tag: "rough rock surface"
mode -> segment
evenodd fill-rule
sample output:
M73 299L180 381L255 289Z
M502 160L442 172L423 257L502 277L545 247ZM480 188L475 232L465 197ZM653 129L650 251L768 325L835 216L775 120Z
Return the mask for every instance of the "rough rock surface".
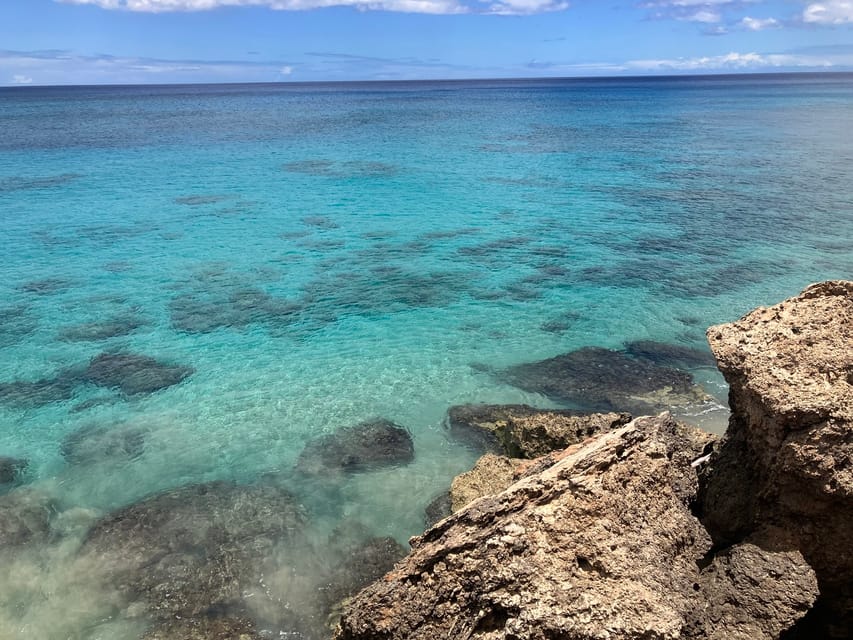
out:
M580 349L542 361L512 366L500 375L507 382L525 390L541 393L559 402L565 402L587 411L626 411L635 414L645 414L682 407L694 406L708 401L709 397L694 381L688 372L666 366L662 366L643 358L632 357L624 352L595 347L585 347Z
M737 322L709 328L707 335L720 368L730 386L731 419L725 442L712 462L702 500L702 519L717 544L733 544L770 526L787 532L791 545L799 550L817 574L826 624L820 633L843 637L853 636L853 282L837 281L811 285L798 296L768 308L758 308Z
M713 576L722 576L723 587L716 587L709 571L704 578L699 566L711 549L711 539L689 509L699 484L692 462L695 452L704 448L705 438L665 416L641 419L568 449L559 461L539 473L522 479L498 495L480 498L412 541L413 552L382 580L362 591L347 607L335 636L336 640L412 640L441 638L542 640L600 638L693 638L725 636L737 616L726 609L729 603L724 598L714 599L708 589L734 590L727 572L715 570ZM793 567L784 577L770 573L765 580L785 595L775 598L774 622L768 620L753 638L774 637L809 606L815 597L811 570L790 553L779 559L770 550L765 564ZM745 563L738 556L732 563L739 567Z
M624 413L586 414L567 410L543 410L524 405L484 405L470 404L451 407L448 412L447 424L453 437L476 448L488 450L516 458L534 458L582 441L591 436L627 424L632 417Z
M199 617L201 618L182 619L168 622L156 627L145 634L142 640L261 640L267 636L263 636L255 629L255 625L250 621L242 618L232 617Z
M347 472L360 472L408 463L414 459L414 446L410 433L404 428L386 419L381 418L340 429L335 432L318 438L308 443L297 460L296 470L302 473L314 475Z
M492 454L486 454L477 461L473 469L469 471L456 476L452 482L450 491L451 505L451 512L455 512L479 497L497 494L513 484L516 472L522 461Z

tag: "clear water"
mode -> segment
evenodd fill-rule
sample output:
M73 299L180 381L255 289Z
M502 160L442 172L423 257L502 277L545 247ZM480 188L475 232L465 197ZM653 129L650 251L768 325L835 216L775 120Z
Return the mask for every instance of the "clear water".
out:
M183 384L131 399L92 385L79 385L71 398L37 407L0 406L0 455L28 458L28 486L49 494L72 525L52 542L1 555L0 638L137 638L140 627L74 553L89 522L157 490L216 479L246 482L289 470L305 443L316 436L381 415L410 429L417 459L405 467L355 475L331 498L300 489L322 532L355 517L376 534L404 540L423 529L423 506L473 461L474 454L449 440L441 424L448 406L470 401L555 406L545 398L503 384L477 364L495 368L536 360L590 345L618 348L626 341L645 338L703 348L705 327L794 294L812 281L853 277L853 75L438 83L0 89L0 313L0 382L40 380L111 349L129 351L196 368ZM64 437L85 425L139 424L148 431L140 457L69 465L60 452ZM86 342L64 339L71 327L114 318L144 323L125 335ZM726 389L716 371L696 370L696 378L723 403ZM251 315L257 289L290 313ZM692 416L707 428L720 429L725 410ZM181 308L197 330L174 320ZM80 411L81 402L103 400Z

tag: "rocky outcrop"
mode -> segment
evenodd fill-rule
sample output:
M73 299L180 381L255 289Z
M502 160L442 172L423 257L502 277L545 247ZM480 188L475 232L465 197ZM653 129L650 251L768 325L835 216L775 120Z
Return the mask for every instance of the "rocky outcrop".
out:
M32 543L45 541L49 535L51 518L56 510L53 501L48 495L41 492L22 487L5 495L0 496L0 552Z
M853 282L828 282L808 287L801 295L769 308L759 308L738 321L709 329L709 343L730 386L731 422L722 443L661 415L596 430L587 441L525 461L488 454L456 481L473 490L455 502L457 511L412 541L412 553L389 574L360 593L345 610L335 640L412 640L441 638L537 640L611 638L723 639L853 637L853 286ZM700 366L699 354L633 342L624 357L635 361L607 372L604 362L614 360L594 349L512 369L520 383L569 400L591 388L591 403L620 406L654 388L687 391L686 379L659 369L644 381L644 367L678 360ZM495 407L452 410L449 425L476 444L516 455L530 450L518 424L528 420L553 444L547 425L570 419L563 411L537 415L530 407ZM580 366L599 359L602 371L582 381ZM637 388L627 394L609 383L624 374L621 389Z
M178 384L195 372L192 367L161 362L149 356L130 353L102 353L91 360L81 376L84 381L100 386L118 389L127 395L148 394Z
M142 427L129 424L108 426L91 424L82 427L67 435L63 440L61 446L61 452L64 458L71 464L83 464L107 461L126 461L138 458L144 451L144 447L147 430Z
M503 454L515 458L535 458L582 441L592 436L627 424L631 418L630 414L622 413L588 414L567 410L549 410L537 409L527 405L492 405L470 404L451 407L448 412L447 423L452 437L473 447Z
M823 621L811 620L826 634L842 637L853 635L853 282L834 281L812 285L796 297L768 308L758 308L737 322L710 328L707 335L719 366L729 384L732 416L724 444L712 460L702 498L702 519L718 545L734 544L748 536L765 535L768 528L785 532L788 545L799 550L818 575L821 595L818 610Z
M411 541L413 552L389 574L360 593L347 608L335 636L336 640L464 638L491 639L677 638L736 637L741 623L730 599L721 594L737 591L739 576L753 566L785 568L783 574L767 571L763 588L778 593L769 604L753 591L742 596L753 611L774 611L753 628L755 638L774 638L810 606L816 595L813 573L796 553L749 546L708 563L712 540L690 510L699 486L692 460L705 448L707 438L665 416L637 420L567 450L558 461L537 474L524 478L497 495L482 497Z

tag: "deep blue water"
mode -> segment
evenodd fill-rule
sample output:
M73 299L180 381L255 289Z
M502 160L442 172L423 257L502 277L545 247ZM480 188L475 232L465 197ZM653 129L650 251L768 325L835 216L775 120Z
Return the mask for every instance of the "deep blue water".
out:
M643 338L703 349L706 327L793 295L814 280L853 277L853 75L823 74L685 78L200 86L29 88L0 89L0 384L52 380L106 352L133 352L195 369L183 382L153 393L128 394L84 382L64 391L18 385L16 396L0 404L0 455L29 459L24 490L48 495L64 528L48 541L0 557L0 573L14 576L0 587L0 638L138 638L139 627L74 554L88 525L103 514L158 490L212 480L255 481L267 474L288 473L306 441L380 415L408 428L414 439L416 461L401 467L354 475L333 494L300 494L325 532L347 518L402 541L423 528L423 507L476 457L448 438L442 423L448 406L469 402L521 402L548 407L555 402L504 383L489 371L590 346L617 348ZM142 427L145 445L141 455L95 457L71 465L61 443L79 428ZM682 413L710 429L721 429L726 410L708 403ZM717 372L698 368L693 375L721 403L727 392Z

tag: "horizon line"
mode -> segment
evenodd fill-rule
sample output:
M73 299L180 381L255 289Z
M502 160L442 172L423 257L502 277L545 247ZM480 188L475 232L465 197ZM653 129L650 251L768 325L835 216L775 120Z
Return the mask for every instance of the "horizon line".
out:
M637 74L625 75L619 74L592 76L532 76L498 77L444 78L427 79L423 78L400 79L304 80L284 80L232 82L187 82L141 83L63 84L32 84L28 83L0 84L0 89L106 88L165 87L198 86L278 86L328 85L381 84L495 82L548 81L640 80L708 78L734 78L768 76L806 76L853 75L853 70L830 70L784 71L732 71L724 73L709 72L704 73Z

